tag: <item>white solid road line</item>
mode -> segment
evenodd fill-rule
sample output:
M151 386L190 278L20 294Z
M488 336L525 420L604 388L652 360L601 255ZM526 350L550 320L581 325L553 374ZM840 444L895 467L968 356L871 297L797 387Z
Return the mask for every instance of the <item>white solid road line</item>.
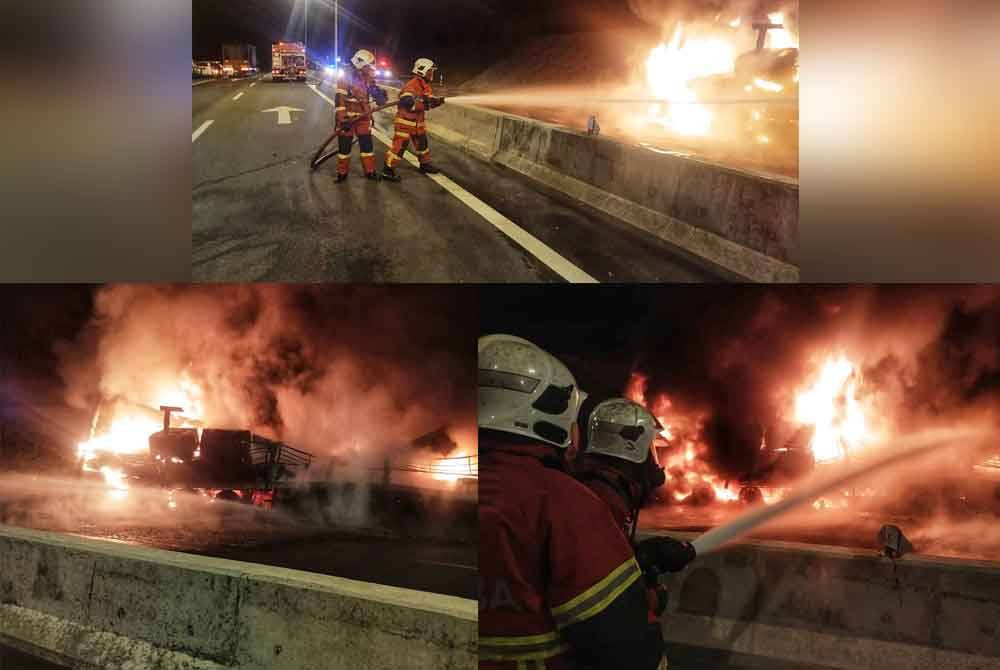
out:
M232 98L233 102L237 100L243 96L245 92L241 92Z
M192 137L192 142L196 141L201 135L215 120L208 120L201 125L198 129L193 132Z
M211 79L205 79L207 80L203 80L197 81L192 83L192 87L204 84L210 83L215 80Z
M456 198L462 202L552 270L568 281L574 283L598 283L598 280L573 264L553 249L475 196L442 174L436 174L427 176ZM391 139L373 126L373 135L388 147L391 147ZM316 85L310 84L309 88L334 107L335 102L317 89ZM419 167L418 159L407 153L402 157L413 166Z

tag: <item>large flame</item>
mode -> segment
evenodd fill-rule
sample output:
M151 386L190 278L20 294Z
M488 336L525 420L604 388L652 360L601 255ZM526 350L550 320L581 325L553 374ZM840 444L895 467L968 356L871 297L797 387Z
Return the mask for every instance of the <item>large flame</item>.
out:
M660 105L651 106L649 113L653 120L681 135L696 136L707 135L712 129L713 113L705 106L697 103L697 96L690 86L690 82L697 78L733 72L735 60L733 45L721 38L685 38L685 26L679 23L669 43L661 44L652 50L646 62L647 82L654 96L667 102L665 109Z
M795 405L795 419L800 423L813 425L815 432L810 446L817 462L840 460L859 450L873 437L862 405L857 396L860 375L854 364L843 355L827 358L811 385L796 396Z
M127 490L126 476L123 470L107 465L98 465L94 462L101 457L135 455L148 453L150 435L162 428L162 421L154 418L149 410L138 409L142 406L149 408L165 405L184 407L184 417L176 417L175 422L180 425L189 425L200 417L203 410L203 388L191 379L187 372L182 372L178 377L176 384L159 390L153 402L143 402L130 405L123 403L115 408L115 413L106 429L98 432L96 415L90 438L77 444L77 457L84 472L100 472L111 491L123 492Z

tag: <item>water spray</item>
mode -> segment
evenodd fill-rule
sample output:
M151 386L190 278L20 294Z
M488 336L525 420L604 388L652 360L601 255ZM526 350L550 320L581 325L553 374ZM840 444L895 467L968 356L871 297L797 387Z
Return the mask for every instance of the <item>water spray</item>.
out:
M893 440L897 447L872 460L851 464L826 477L818 480L778 502L771 505L762 505L752 509L723 525L708 531L690 542L697 555L708 553L764 524L774 518L806 504L831 490L836 489L874 472L945 447L961 440L970 441L983 437L983 431L971 429L956 430L948 429L930 431Z

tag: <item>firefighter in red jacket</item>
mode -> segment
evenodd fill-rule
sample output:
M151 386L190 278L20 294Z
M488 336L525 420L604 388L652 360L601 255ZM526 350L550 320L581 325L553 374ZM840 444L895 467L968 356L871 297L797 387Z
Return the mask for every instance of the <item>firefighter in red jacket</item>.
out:
M356 52L351 59L352 68L348 68L348 75L344 81L337 82L335 101L335 120L338 131L337 184L345 181L348 176L351 150L355 135L357 135L362 165L367 178L378 181L379 177L376 171L371 130L370 101L373 95L378 95L381 91L374 85L374 71L375 57L370 51L363 49Z
M576 418L584 396L568 369L559 361L527 340L507 335L490 335L479 339L479 415L480 481L479 514L480 544L479 669L484 670L517 670L528 667L555 670L657 669L662 659L662 634L648 625L645 588L631 547L606 506L595 494L564 471L563 452L579 438Z
M652 444L659 426L652 414L642 406L624 398L612 398L597 404L586 418L585 444L580 455L570 466L574 476L605 502L622 531L634 542L639 511L647 502L655 490L665 482L665 475L657 460ZM654 537L634 544L637 560L642 569L647 588L648 618L651 625L656 625L667 604L667 592L659 583L659 575L665 572L678 572L695 558L695 551L689 543L666 537Z
M420 58L415 61L412 72L415 76L408 81L401 91L395 119L395 125L392 147L386 154L382 177L391 181L398 182L401 178L395 173L395 168L401 160L409 142L413 141L413 151L417 155L420 165L420 170L425 173L434 174L440 171L432 164L426 131L425 118L426 110L434 108L444 103L444 98L433 97L431 84L437 66L430 59Z

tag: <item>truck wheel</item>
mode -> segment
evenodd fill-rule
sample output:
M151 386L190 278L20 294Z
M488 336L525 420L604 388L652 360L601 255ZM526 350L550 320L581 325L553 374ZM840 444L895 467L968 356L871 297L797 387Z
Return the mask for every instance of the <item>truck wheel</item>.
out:
M311 170L315 171L322 164L337 153L337 147L326 153L324 153L327 149L337 138L338 134L336 129L323 143L316 152L310 164Z

